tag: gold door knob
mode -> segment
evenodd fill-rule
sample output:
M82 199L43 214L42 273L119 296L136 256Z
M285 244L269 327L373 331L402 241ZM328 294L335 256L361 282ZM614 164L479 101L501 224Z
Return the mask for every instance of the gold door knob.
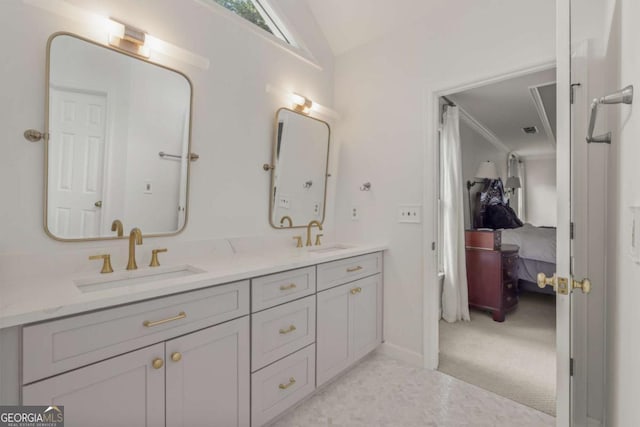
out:
M572 287L573 289L577 289L577 288L581 289L583 294L589 294L592 288L592 285L589 279L584 279L581 281L572 280Z
M180 352L175 352L171 354L171 360L174 362L179 362L182 358L182 356Z
M100 200L101 201L96 201L94 204L95 207L101 208L102 206L102 201Z
M152 361L152 365L154 369L160 369L163 367L164 363L162 359L160 358L156 358Z
M549 278L543 273L538 273L537 278L537 283L540 288L544 288L547 286L552 286L555 291L557 288L557 277L555 274L551 277Z

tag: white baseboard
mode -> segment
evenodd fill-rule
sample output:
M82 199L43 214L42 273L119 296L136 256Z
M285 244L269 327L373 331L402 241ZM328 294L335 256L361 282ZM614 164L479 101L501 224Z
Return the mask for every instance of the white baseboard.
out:
M587 427L601 427L603 426L602 422L599 421L588 417L587 420Z
M424 367L423 362L423 358L422 354L415 352L388 342L385 342L379 347L377 351L385 355L395 359L400 360L414 366L422 368Z

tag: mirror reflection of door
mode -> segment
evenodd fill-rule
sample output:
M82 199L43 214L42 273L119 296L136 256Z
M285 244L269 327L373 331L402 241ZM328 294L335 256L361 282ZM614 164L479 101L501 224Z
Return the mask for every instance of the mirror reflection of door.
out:
M99 235L102 224L103 186L106 132L106 95L65 88L51 88L50 136L49 145L50 154L48 223L51 231L57 236L71 238L95 237Z

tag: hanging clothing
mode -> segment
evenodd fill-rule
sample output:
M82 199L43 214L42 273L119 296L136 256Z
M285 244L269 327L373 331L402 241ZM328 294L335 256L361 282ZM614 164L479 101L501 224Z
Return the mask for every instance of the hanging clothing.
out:
M469 321L468 294L466 264L464 213L464 184L462 172L462 166L461 145L459 129L459 109L455 107L448 107L444 116L442 135L442 152L444 168L443 173L442 215L443 219L443 263L444 277L442 295L442 318L448 322L455 322L461 320Z

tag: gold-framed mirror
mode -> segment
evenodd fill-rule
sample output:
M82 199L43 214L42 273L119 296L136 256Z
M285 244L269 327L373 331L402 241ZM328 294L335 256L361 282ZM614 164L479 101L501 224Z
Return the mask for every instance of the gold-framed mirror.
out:
M287 108L280 108L276 113L275 122L271 179L269 220L272 227L280 229L306 227L310 221L316 220L322 223L325 217L330 137L330 127L328 123Z
M64 241L98 240L120 238L131 228L138 226L146 236L163 236L176 234L183 230L187 223L191 150L192 83L185 74L116 49L102 45L73 34L60 32L50 36L47 47L45 132L48 136L45 145L44 229L52 238Z

